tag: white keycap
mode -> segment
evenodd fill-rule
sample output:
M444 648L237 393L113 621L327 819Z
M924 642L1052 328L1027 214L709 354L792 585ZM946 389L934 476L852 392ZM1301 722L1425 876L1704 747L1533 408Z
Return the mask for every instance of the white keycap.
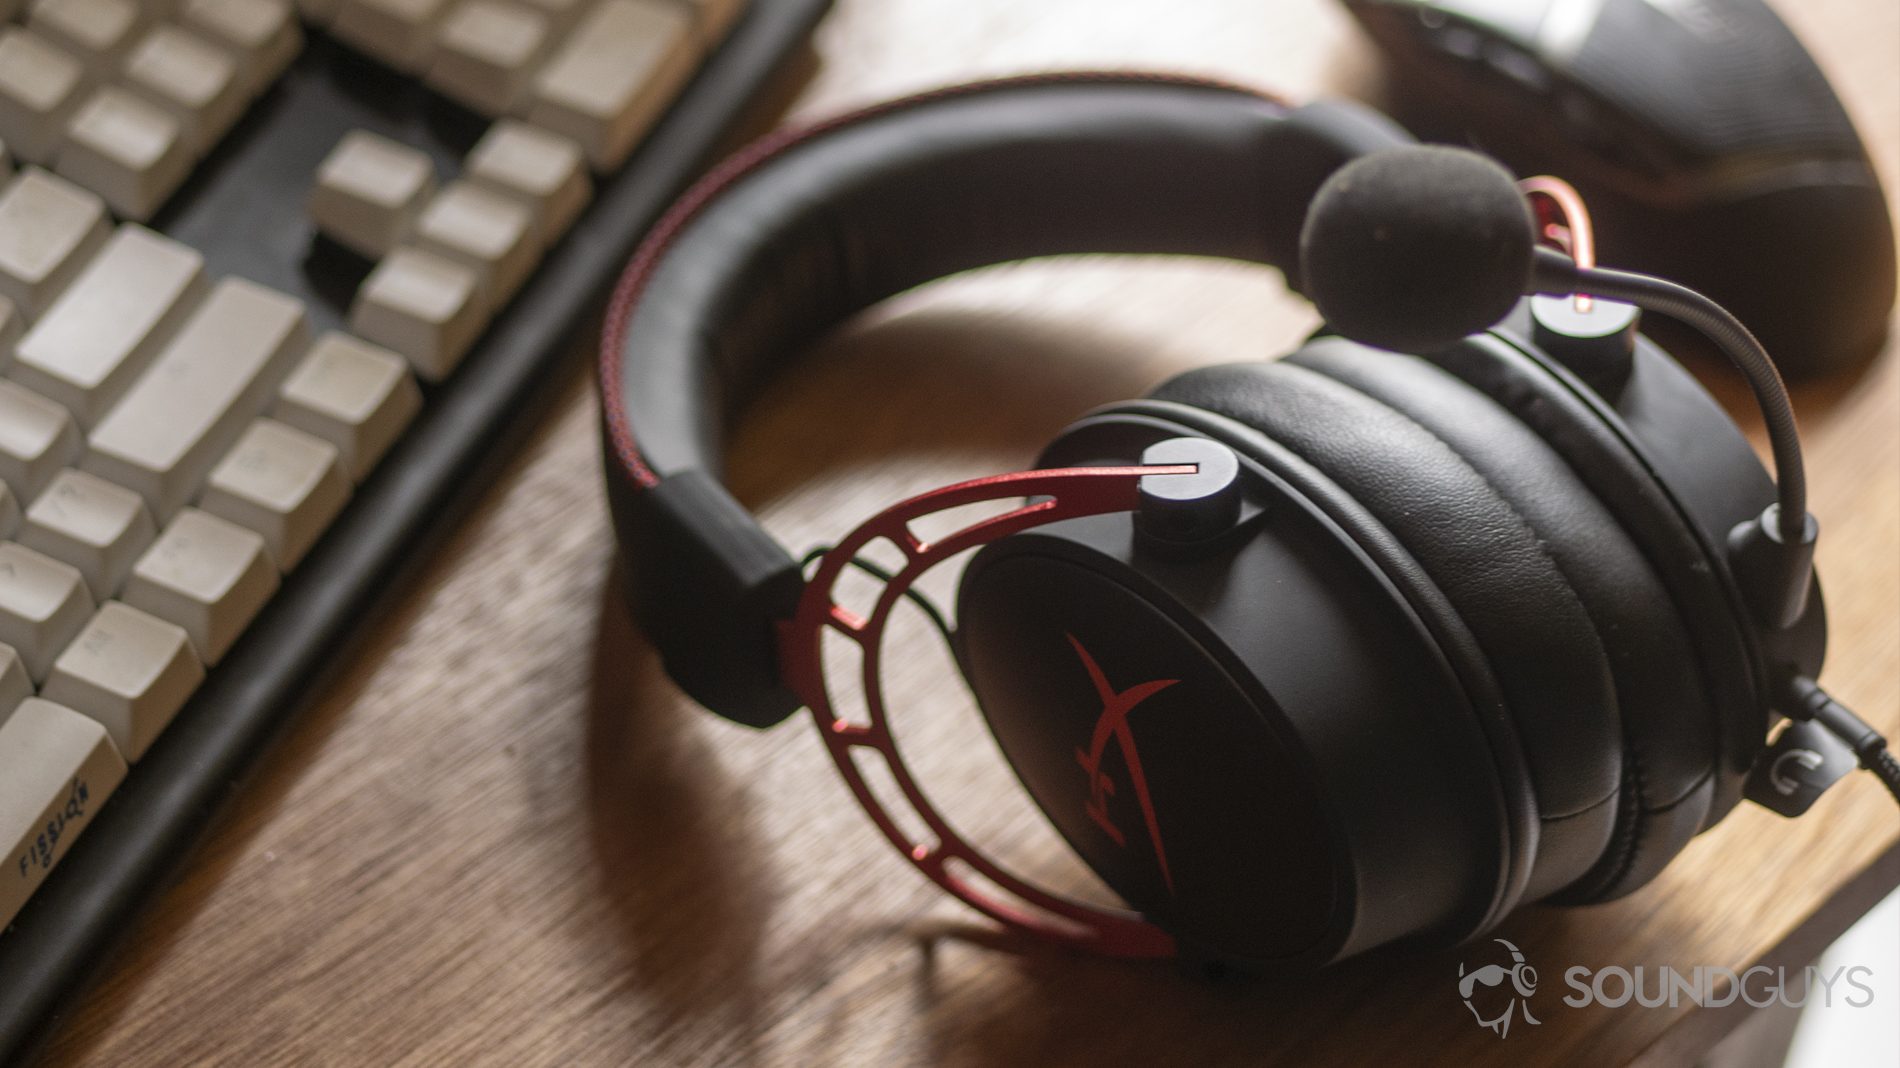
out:
M176 17L181 24L234 53L238 67L238 77L246 96L254 96L275 82L303 48L302 31L288 0L182 0Z
M592 197L591 181L580 146L568 138L514 119L503 119L493 123L467 156L462 177L473 184L521 199L533 209L537 239L544 249L551 246L566 232Z
M5 373L11 364L20 338L23 332L22 316L17 310L9 298L0 295L0 373Z
M285 382L271 414L280 421L323 439L337 448L342 464L352 481L361 482L413 418L421 403L420 392L406 362L400 356L340 332L324 334Z
M341 466L337 449L326 441L269 419L257 419L213 472L198 507L261 534L272 558L283 573L293 570L346 503L352 488Z
M586 15L535 79L528 119L580 142L597 169L617 168L688 77L699 59L690 14L670 0L605 0Z
M79 103L86 81L85 67L75 56L18 26L0 28L0 137L6 141L13 156L25 162L45 163L63 133L65 119Z
M443 21L424 81L443 94L491 117L506 113L523 99L531 74L552 41L545 15L507 0L465 0Z
M126 768L104 728L94 720L37 697L24 702L0 728L0 850L0 929L6 926L84 830L124 777Z
M121 598L128 604L183 627L201 661L214 667L279 585L278 572L269 559L260 535L197 509L183 510L135 567Z
M14 542L0 542L0 642L10 646L17 652L34 682L44 681L56 657L91 617L94 604L77 569Z
M81 449L81 437L71 417L63 408L13 382L0 380L0 480L8 484L22 504L30 503L59 471L77 459Z
M142 13L135 0L35 0L29 5L28 28L80 58L97 79L111 77L141 27Z
M141 493L161 526L195 495L214 464L268 401L308 344L307 317L300 301L239 278L222 279L121 401L93 430L82 467Z
M14 649L0 643L0 726L4 724L12 713L23 701L33 696L34 688L23 664Z
M450 6L449 0L340 0L331 24L331 32L340 40L402 71L420 74L430 60L438 27Z
M318 228L334 240L372 260L384 256L400 242L436 186L433 164L423 151L366 131L354 130L344 135L321 163L307 207Z
M83 428L90 428L117 402L208 289L198 251L135 224L123 224L19 343L9 377L68 409Z
M117 215L142 222L151 216L188 176L193 158L178 122L168 112L119 86L105 86L95 92L68 120L65 142L56 150L54 171L101 196Z
M79 570L94 601L103 601L117 592L138 559L156 537L156 527L141 498L132 491L80 470L70 469L61 472L27 510L19 542Z
M107 239L109 232L104 204L97 196L41 169L30 167L18 173L0 196L0 291L29 321L38 317Z
M104 726L122 757L130 763L138 761L204 679L204 670L182 628L115 601L105 603L57 660L40 696L89 717Z
M481 302L479 277L467 266L406 245L395 250L376 267L360 287L350 310L350 328L355 334L407 357L417 374L432 381L446 377L460 361L484 324L486 311Z
M123 76L125 84L172 116L179 125L190 153L200 157L216 145L244 111L247 96L233 55L195 34L169 24L154 28L133 48L126 61Z
M23 519L21 504L6 483L0 481L0 539L13 538Z
M483 305L497 310L511 299L537 261L540 249L534 238L532 210L520 202L459 179L445 186L426 206L417 221L412 240L417 248L466 265L477 273Z

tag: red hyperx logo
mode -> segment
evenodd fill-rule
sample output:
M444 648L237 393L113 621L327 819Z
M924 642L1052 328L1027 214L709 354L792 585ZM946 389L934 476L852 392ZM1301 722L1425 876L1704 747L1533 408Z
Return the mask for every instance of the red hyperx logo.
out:
M1134 708L1153 695L1177 683L1179 679L1151 680L1117 694L1088 650L1072 634L1066 636L1088 672L1102 706L1088 750L1077 747L1076 758L1090 780L1090 796L1084 807L1090 817L1119 845L1125 846L1125 838L1108 813L1106 800L1115 793L1114 780L1101 770L1101 763L1111 737L1120 748L1135 795L1147 827L1162 876L1171 896L1174 890L1154 808L1128 718Z

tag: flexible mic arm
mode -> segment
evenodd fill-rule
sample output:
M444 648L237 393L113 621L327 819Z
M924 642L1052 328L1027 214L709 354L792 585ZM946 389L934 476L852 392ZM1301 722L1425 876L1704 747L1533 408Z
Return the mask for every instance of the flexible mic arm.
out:
M1532 292L1553 296L1585 295L1631 304L1676 318L1711 339L1746 378L1764 418L1774 462L1777 500L1755 520L1739 524L1728 538L1732 567L1750 605L1764 623L1778 630L1791 626L1805 611L1819 526L1807 510L1805 468L1793 409L1783 380L1768 353L1746 326L1713 300L1687 287L1656 277L1612 269L1578 266L1571 257L1542 245L1534 250L1529 287ZM1848 746L1862 767L1874 773L1900 801L1900 764L1879 733L1821 689L1812 678L1792 678L1780 707L1792 718L1815 722Z

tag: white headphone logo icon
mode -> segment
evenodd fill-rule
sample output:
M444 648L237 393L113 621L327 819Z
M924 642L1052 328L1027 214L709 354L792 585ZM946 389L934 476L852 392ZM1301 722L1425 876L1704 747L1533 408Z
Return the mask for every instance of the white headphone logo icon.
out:
M1529 1011L1529 999L1536 992L1537 972L1526 961L1522 952L1511 942L1500 938L1493 941L1507 949L1512 959L1512 965L1488 964L1467 973L1462 961L1459 966L1459 991L1465 1005L1480 1025L1494 1031L1502 1038L1507 1035L1513 1018L1521 1005L1523 1019L1532 1026L1541 1024ZM1471 999L1477 986L1496 987L1508 978L1516 996L1509 999L1502 1012L1488 1020Z

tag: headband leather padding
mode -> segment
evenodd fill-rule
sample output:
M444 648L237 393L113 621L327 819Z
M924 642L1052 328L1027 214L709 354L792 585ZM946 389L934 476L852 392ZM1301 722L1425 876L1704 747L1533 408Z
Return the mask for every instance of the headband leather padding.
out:
M799 704L778 680L772 623L789 615L799 587L795 562L720 485L727 419L765 379L821 333L882 299L940 277L994 263L1068 253L1159 253L1235 258L1294 270L1306 206L1325 176L1358 155L1410 142L1387 118L1351 104L1326 102L1293 110L1240 89L1205 83L1109 76L1081 76L1050 80L1019 80L926 97L830 126L771 155L706 198L683 224L662 232L623 292L625 321L610 325L604 405L610 497L628 566L633 606L681 687L713 711L751 725L770 725Z

